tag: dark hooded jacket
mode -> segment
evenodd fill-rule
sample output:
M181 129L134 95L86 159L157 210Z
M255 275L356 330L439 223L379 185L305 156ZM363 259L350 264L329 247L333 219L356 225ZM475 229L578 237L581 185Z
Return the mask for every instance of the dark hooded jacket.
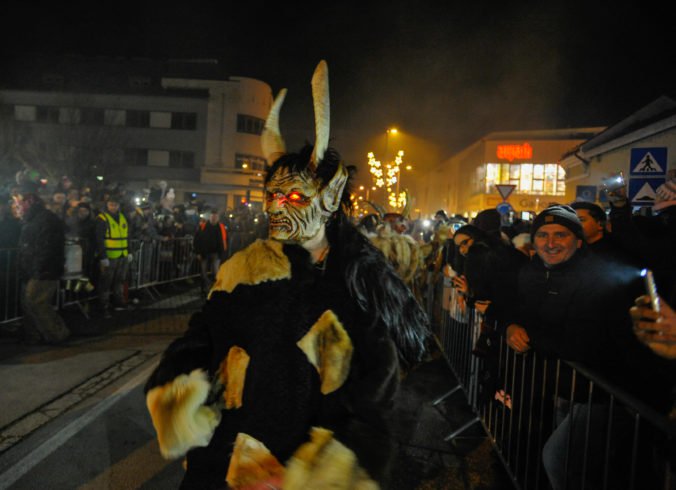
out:
M26 214L19 242L19 256L20 274L22 279L55 280L63 276L65 260L65 225L56 215L47 209L42 201L36 201L30 208Z

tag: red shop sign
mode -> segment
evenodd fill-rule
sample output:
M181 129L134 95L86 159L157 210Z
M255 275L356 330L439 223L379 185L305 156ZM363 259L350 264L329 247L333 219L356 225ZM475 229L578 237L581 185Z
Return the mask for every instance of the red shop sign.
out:
M527 143L523 143L522 145L516 145L512 144L508 145L497 145L497 150L496 154L498 159L505 159L511 162L515 159L532 159L533 154L533 150L531 145Z

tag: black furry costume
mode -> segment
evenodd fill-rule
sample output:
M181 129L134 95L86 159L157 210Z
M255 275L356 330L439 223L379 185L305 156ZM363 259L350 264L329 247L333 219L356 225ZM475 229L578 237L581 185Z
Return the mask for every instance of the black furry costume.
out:
M333 430L336 439L356 453L359 463L375 481L384 483L392 448L383 414L391 405L398 386L400 361L410 365L421 360L428 328L426 316L411 293L384 257L348 220L340 210L327 222L327 236L330 246L328 257L320 266L311 263L309 253L299 245L283 244L281 251L290 264L290 278L263 280L256 284L239 284L230 292L213 290L202 311L193 316L186 334L171 344L145 386L147 392L197 368L207 371L211 378L232 346L237 344L250 354L241 409L222 411L222 418L207 447L192 448L188 453L186 474L181 488L226 488L225 478L235 437L239 432L247 433L265 444L282 464L308 439L309 428L316 426ZM348 378L338 390L325 396L319 392L319 374L296 344L326 310L334 311L355 345ZM282 166L298 171L306 167L312 148L307 146L297 155L285 155L269 170L269 176ZM336 152L328 150L315 175L325 183L335 172L339 161ZM259 241L238 254L247 254L269 242ZM344 189L343 202L348 199L349 191Z

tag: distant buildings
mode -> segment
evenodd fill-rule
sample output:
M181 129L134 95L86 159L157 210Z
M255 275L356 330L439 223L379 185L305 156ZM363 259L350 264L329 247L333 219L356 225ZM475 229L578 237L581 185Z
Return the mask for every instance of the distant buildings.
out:
M0 82L0 155L9 163L26 162L54 180L64 173L81 180L125 181L128 188L140 191L164 181L174 190L177 203L197 199L224 210L242 205L261 206L263 173L266 162L260 151L260 135L272 101L271 87L264 82L249 78L226 76L221 66L214 60L179 60L161 61L141 59L86 58L73 56L56 59L40 58L15 60L4 69Z
M605 195L602 191L602 180L622 171L626 182L629 196L634 206L651 206L655 196L655 190L671 172L676 172L676 102L668 97L660 97L621 121L607 127L499 132L490 133L440 164L428 174L426 179L433 205L426 211L430 213L439 208L471 217L481 210L501 206L503 199L496 185L504 192L511 192L506 199L510 208L518 215L523 212L537 213L553 202L567 203L577 200L605 203Z

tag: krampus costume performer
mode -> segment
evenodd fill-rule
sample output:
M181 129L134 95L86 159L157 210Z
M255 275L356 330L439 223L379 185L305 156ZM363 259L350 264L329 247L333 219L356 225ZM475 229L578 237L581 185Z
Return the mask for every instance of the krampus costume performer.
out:
M279 130L278 116L285 93L284 89L275 100L262 138L265 155L272 164L266 179L265 209L269 215L269 240L258 240L223 263L203 310L193 316L186 334L171 344L146 385L147 403L164 457L179 458L187 452L187 470L181 488L282 488L286 490L316 488L375 489L384 481L392 449L385 418L398 386L400 363L414 363L422 359L428 320L409 291L385 259L348 220L344 212L349 206L348 175L336 152L328 148L328 76L325 62L319 63L312 81L317 135L314 148L307 146L297 154L286 154Z

